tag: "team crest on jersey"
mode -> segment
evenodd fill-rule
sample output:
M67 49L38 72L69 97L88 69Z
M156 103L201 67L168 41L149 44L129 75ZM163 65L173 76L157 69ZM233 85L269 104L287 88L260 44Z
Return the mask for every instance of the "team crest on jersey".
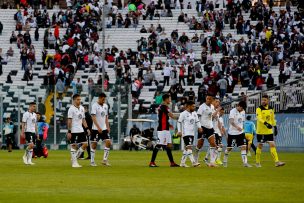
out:
M103 117L105 116L105 112L103 110L101 113L102 118Z
M79 119L82 119L82 115L80 113L78 116Z
M190 119L190 124L194 124L194 119Z
M239 118L238 121L238 123L242 123L243 119L241 118Z
M35 123L36 121L36 119L34 117L32 120L32 123Z

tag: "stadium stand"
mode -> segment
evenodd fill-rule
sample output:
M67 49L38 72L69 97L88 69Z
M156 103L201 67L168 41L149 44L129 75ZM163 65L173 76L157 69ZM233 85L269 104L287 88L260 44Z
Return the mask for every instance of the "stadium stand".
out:
M102 85L107 89L108 101L113 108L118 92L122 93L122 117L127 119L127 96L130 89L133 97L133 116L143 113L153 113L155 108L155 96L172 90L171 94L176 96L174 111L179 112L185 100L189 99L190 87L194 92L198 103L203 101L208 92L221 97L228 110L237 100L244 99L248 102L248 112L253 113L261 98L261 92L267 91L271 98L271 103L277 111L303 111L304 90L303 85L304 55L304 42L303 17L298 12L296 6L271 7L258 2L251 6L250 1L222 2L215 6L213 1L197 1L192 0L185 2L183 11L180 4L163 5L149 2L141 9L120 8L107 2L105 10L107 15L105 23L107 27L105 31L106 63L107 80L103 84L100 78L102 65L101 52L102 44L101 13L102 3L87 1L73 5L67 5L68 9L34 9L29 6L25 9L21 6L19 12L15 9L0 9L0 20L3 25L3 30L0 39L3 72L0 77L1 93L3 100L4 111L8 116L20 105L20 114L26 110L28 102L41 98L46 107L46 120L53 123L54 107L54 86L60 95L56 96L61 105L55 114L61 127L57 128L57 143L61 143L65 138L64 120L66 116L66 110L71 104L71 94L78 92L84 99L84 104L90 105L90 101L94 101ZM111 108L111 124L117 125L117 112ZM170 84L165 86L165 70L169 70ZM184 85L178 85L179 78L185 78ZM7 52L11 46L14 54L8 57ZM27 47L26 54L22 54L23 47ZM122 129L126 127L126 121L123 119ZM220 86L225 89L220 96ZM29 54L31 49L34 54L34 58ZM16 37L11 37L14 31ZM53 142L51 136L49 141Z

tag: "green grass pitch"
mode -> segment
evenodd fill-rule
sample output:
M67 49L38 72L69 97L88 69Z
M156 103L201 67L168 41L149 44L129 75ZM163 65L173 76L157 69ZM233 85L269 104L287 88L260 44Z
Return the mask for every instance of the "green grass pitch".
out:
M110 156L111 167L90 167L88 159L78 161L84 168L71 168L69 151L49 151L49 158L32 160L37 164L33 166L27 166L22 163L23 150L15 151L11 153L1 150L0 155L0 174L1 179L0 198L0 203L19 202L40 202L44 203L51 202L142 202L246 202L287 202L291 203L298 202L304 202L303 196L304 182L304 153L287 153L279 152L279 156L282 161L286 161L286 166L279 168L274 167L269 151L262 152L262 168L242 168L240 152L234 152L230 155L228 168L209 168L204 165L199 168L170 168L167 159L165 152L159 152L156 162L160 167L155 169L147 167L152 153L148 151L135 152L123 151L111 151ZM181 152L175 150L174 155L176 162L180 163ZM100 164L103 152L97 150L96 161ZM254 158L249 156L249 162L254 164Z

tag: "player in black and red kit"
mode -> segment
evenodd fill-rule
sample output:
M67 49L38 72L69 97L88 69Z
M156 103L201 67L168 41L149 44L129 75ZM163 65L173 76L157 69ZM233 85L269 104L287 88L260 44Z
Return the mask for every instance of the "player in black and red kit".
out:
M170 166L173 167L179 167L179 165L175 163L173 158L171 149L172 147L172 139L171 134L169 128L170 128L169 119L169 118L176 119L172 113L170 111L169 106L171 102L171 98L169 94L162 95L163 103L159 106L158 111L158 127L157 129L158 141L153 151L152 157L149 166L152 167L159 167L155 164L155 160L158 152L160 148L163 148L167 153L168 157L170 161Z

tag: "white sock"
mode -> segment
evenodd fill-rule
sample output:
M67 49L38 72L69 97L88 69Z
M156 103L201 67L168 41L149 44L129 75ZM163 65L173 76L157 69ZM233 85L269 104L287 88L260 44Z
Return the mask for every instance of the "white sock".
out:
M217 155L217 159L221 159L222 148L221 147L217 149L217 153L218 151Z
M192 164L196 163L195 162L192 151L192 149L187 149L187 154Z
M207 152L205 156L205 159L209 159L210 153L210 148L211 150L210 146L207 150Z
M187 151L185 150L184 149L183 154L181 160L181 165L185 164L187 157Z
M246 150L241 150L241 154L242 160L244 164L247 164L247 157Z
M225 151L224 158L223 162L227 163L228 161L229 150L228 152L227 148Z
M79 150L78 148L76 158L79 158L80 156L84 151L81 146L80 148L79 146Z
M104 153L103 160L108 160L108 159L110 148L105 147L104 149Z
M76 149L72 148L71 148L70 152L71 154L72 164L76 163L77 161L77 153Z
M217 151L215 147L210 147L210 151L209 149L210 153L210 163L215 163L215 161L217 157Z
M200 152L201 154L201 149L199 149L196 147L195 149L197 160L199 160Z
M95 163L95 152L96 150L91 147L90 155L91 157L91 163Z
M31 164L32 160L33 149L28 149L27 152L27 160L29 164L30 162Z

